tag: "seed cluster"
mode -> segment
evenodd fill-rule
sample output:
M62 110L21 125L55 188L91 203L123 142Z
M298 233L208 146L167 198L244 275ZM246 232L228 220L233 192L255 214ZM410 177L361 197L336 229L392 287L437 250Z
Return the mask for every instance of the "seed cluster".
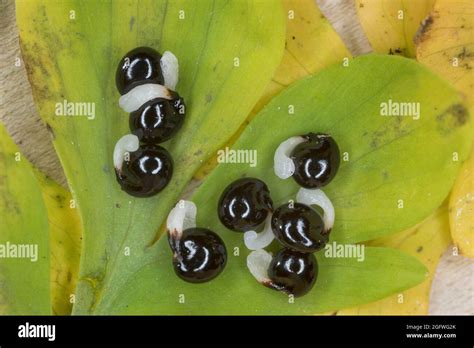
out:
M173 161L169 152L158 144L167 141L175 135L183 124L185 116L185 105L183 100L174 89L178 79L178 63L176 58L169 50L162 55L150 47L139 47L130 51L121 59L116 74L116 85L119 92L122 96L119 101L120 105L125 111L130 112L129 125L132 133L123 137L117 142L114 153L114 163L117 180L124 191L131 195L139 197L147 197L152 196L163 190L171 179L173 171Z
M322 249L327 244L334 221L334 210L330 201L320 188L326 185L334 178L339 166L339 148L330 135L309 133L303 136L291 138L281 144L275 155L275 171L278 176L286 178L290 176L302 187L297 195L297 202L281 205L273 211L273 204L268 187L263 181L255 178L245 178L234 181L224 190L219 200L217 210L219 219L228 229L238 232L244 232L244 242L249 249L254 250L246 260L250 271L258 281L267 287L297 296L303 296L314 286L318 273L318 265L313 253ZM263 249L271 243L276 238L283 247L273 257ZM316 205L322 209L323 214L311 206ZM254 230L264 225L262 232L258 233Z

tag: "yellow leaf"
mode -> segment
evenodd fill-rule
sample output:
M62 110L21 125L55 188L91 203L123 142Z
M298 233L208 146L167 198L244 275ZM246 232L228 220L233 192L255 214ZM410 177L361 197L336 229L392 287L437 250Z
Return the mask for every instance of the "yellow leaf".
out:
M40 185L44 201L47 211L50 230L50 248L51 258L50 269L52 310L55 315L70 315L73 304L71 300L74 293L79 271L79 266L82 238L82 225L79 213L76 208L70 192L36 169L35 173Z
M415 57L415 49L413 39L421 23L429 13L433 7L436 0L356 0L356 7L359 19L372 47L375 52L389 54L396 54L411 57Z
M429 273L424 282L412 288L398 294L393 295L384 299L357 307L338 311L337 315L424 315L428 313L429 298L431 283L435 273L438 262L443 253L451 242L449 230L448 214L447 204L443 204L436 212L420 224L412 228L394 235L375 240L367 244L371 246L382 246L396 248L406 252L418 258L427 268Z
M473 151L470 158L466 160L461 168L461 171L456 181L449 200L449 215L451 234L454 244L458 249L459 254L469 257L474 258L474 187L473 183L474 161Z
M312 0L284 0L284 5L287 15L287 26L285 51L280 65L277 69L272 80L258 103L254 111L260 110L269 100L288 85L302 78L315 73L332 64L343 63L343 58L350 58L351 54L347 49L339 36L335 31L330 23L324 16L316 5L316 1Z
M472 109L474 105L474 37L473 31L474 15L474 2L471 0L438 0L430 16L421 27L416 39L416 56L418 60L443 77L448 80L459 90L464 93L470 108Z

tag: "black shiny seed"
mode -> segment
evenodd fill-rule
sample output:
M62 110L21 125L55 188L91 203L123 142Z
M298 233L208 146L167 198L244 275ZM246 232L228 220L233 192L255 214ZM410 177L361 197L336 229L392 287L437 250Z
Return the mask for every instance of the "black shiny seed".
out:
M223 225L232 230L240 232L244 232L255 228L264 222L267 216L268 212L272 210L273 205L267 185L261 180L254 178L242 178L231 183L223 192L218 203L218 216Z
M116 85L118 90L121 95L125 94L136 86L147 83L154 83L163 85L164 81L160 65L161 55L153 49L148 47L138 47L128 52L120 61L116 73Z
M185 107L183 99L170 100L159 98L150 101L141 106L138 110L130 113L129 122L130 128L133 134L137 135L141 142L154 144L163 142L168 140L178 132L184 122L185 114Z
M295 147L290 156L295 164L295 172L293 175L294 180L301 186L307 188L318 188L327 185L334 177L338 170L340 162L340 152L337 144L331 136L326 134L320 134L310 133L303 137L308 140L299 144Z
M174 253L173 258L173 264L176 274L182 279L188 282L197 283L207 282L218 276L223 270L227 261L227 253L225 245L221 238L216 233L204 228L190 228L183 231L182 235L178 241L169 241Z
M171 156L166 149L156 145L141 145L137 151L129 153L129 161L124 161L120 171L116 171L117 179L123 190L131 195L139 197L149 197L163 190L167 185L171 179L173 171L173 164Z
M317 261L313 254L307 253L300 253L291 249L283 248L273 257L268 270L268 275L271 281L271 284L263 284L269 287L277 290L292 294L296 297L302 296L309 292L315 284L318 274L318 266Z
M271 223L272 230L277 240L287 247L303 253L311 253L322 249L328 241L329 236L323 232L324 227L324 223L320 214L315 210L310 207L300 203L294 203L292 207L286 204L281 206L275 210L272 216Z

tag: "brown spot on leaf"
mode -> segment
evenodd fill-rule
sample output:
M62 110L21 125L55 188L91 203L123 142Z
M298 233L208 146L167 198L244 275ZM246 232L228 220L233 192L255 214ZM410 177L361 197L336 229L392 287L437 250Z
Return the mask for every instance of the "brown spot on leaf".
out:
M460 104L454 104L449 107L443 112L436 117L436 120L438 124L438 132L443 135L447 135L452 132L455 128L463 126L467 122L469 118L469 113L467 109L464 105Z
M422 252L423 250L423 246L419 246L416 251L418 253Z
M420 44L421 42L426 40L427 35L426 35L432 25L434 21L434 17L433 19L434 14L431 14L423 20L420 27L416 33L413 40L416 45Z

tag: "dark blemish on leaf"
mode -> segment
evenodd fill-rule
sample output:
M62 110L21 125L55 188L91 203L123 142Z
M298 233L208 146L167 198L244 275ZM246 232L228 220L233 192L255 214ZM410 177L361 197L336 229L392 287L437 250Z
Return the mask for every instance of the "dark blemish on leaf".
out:
M55 196L55 198L58 204L59 208L64 208L64 205L66 197L63 196L58 194L58 195Z
M213 72L215 72L218 66L218 63L216 63L213 68L213 70L212 68Z
M212 94L208 93L210 94L207 94L205 98L206 104L210 103L213 99L213 98Z
M47 124L46 122L46 128L47 130L50 134L53 140L54 138L55 140L55 135L54 131L48 122Z
M423 246L419 246L416 251L417 253L421 253L419 252L423 251Z
M466 124L469 118L469 113L465 106L461 104L453 104L440 114L436 118L438 126L437 131L442 135L446 135L450 134L453 130Z
M392 50L392 48L390 48L388 53L389 55L393 55L397 54L399 55L403 53L403 50L399 47L397 48L396 48Z
M460 59L464 59L465 57L470 55L467 51L465 46L464 46L459 54L457 54L457 57Z
M72 279L72 273L69 271L68 270L67 279L68 283L70 283Z
M360 3L359 6L359 8L364 8L364 4L362 3ZM337 313L336 311L335 313Z
M388 172L384 170L382 173L383 180L386 181L387 181L389 177L389 173Z
M202 154L202 150L200 150L196 151L193 155L194 156L196 156L196 157L201 155Z
M413 122L403 122L405 117L401 116L392 116L385 122L374 131L371 135L370 148L375 150L382 146L391 142L395 139L403 136L410 132L413 126Z
M129 26L129 31L131 32L133 29L134 24L135 20L136 19L132 16L130 17Z
M433 23L433 17L434 16L430 15L429 16L425 18L422 22L420 27L416 33L413 39L413 42L417 45L426 40L427 36L426 35L428 31Z
M116 203L115 206L117 208L121 208L121 207L120 203Z
M107 174L110 173L110 168L106 163L102 168L103 172Z
M292 36L292 39L295 40L297 38L294 36Z
M456 57L461 60L463 61L465 60L470 60L472 61L473 56L474 58L474 52L468 51L466 47L465 46L461 49L460 53L458 53ZM472 68L468 61L464 62L466 63L461 64L461 67L465 68L467 70L471 70ZM451 59L448 60L451 61Z

